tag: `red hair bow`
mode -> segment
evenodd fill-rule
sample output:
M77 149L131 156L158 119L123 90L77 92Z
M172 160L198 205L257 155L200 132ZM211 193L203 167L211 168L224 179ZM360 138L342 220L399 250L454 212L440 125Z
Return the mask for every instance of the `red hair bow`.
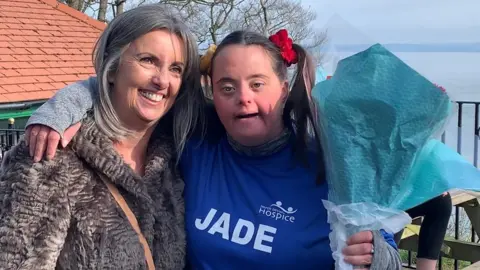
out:
M288 67L292 64L296 64L298 62L297 55L297 54L293 48L293 42L291 38L289 38L287 30L283 29L282 29L275 33L276 34L270 36L269 39L272 42L278 47L280 48L282 57L287 65Z

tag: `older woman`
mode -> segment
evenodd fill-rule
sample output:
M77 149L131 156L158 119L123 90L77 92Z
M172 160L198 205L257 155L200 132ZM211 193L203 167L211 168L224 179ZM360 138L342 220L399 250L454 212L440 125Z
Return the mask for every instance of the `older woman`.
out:
M185 261L184 205L182 195L184 185L175 168L176 160L175 150L183 148L185 137L194 125L200 114L202 93L193 91L198 88L198 58L195 40L182 22L158 5L138 7L116 17L103 32L95 48L94 61L98 81L94 86L99 90L93 110L83 121L83 125L68 148L58 151L53 160L33 164L25 141L14 147L4 159L0 179L0 269L155 269L183 269ZM151 137L155 129L159 130L158 135Z

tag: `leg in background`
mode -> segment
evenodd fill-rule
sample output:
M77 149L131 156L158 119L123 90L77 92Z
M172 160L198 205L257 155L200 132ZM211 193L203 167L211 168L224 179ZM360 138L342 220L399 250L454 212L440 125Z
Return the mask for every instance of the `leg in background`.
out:
M445 235L452 210L452 204L450 194L447 193L446 195L442 195L435 198L409 210L407 212L412 218L422 216L424 217L420 231L417 259L417 269L422 270L434 270L438 260Z

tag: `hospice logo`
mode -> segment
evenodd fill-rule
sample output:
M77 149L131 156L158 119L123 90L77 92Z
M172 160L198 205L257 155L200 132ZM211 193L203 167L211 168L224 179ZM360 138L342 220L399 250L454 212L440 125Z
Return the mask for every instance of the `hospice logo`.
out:
M295 209L291 207L284 208L284 207L281 201L278 201L274 204L269 205L271 206L265 206L261 205L259 211L259 213L266 216L276 220L282 220L288 222L294 223L295 219L294 215L297 211L299 209Z

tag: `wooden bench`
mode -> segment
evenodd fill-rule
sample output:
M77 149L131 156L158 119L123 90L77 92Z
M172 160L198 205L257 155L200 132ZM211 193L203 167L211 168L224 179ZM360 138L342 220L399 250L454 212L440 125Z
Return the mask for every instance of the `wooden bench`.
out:
M453 239L452 237L445 237L443 246L441 250L442 256L459 260L475 262L480 261L480 244ZM470 220L473 227L479 237L480 227L480 192L468 192L457 190L451 190L450 194L452 198L452 205L464 208L467 215ZM402 249L416 252L418 247L418 237L421 225L421 218L413 220L412 224L406 226L403 232L399 248Z
M452 204L455 206L457 206L470 201L480 198L480 192L474 192L458 190L453 190L449 192L451 196L452 200Z
M478 263L475 263L467 267L463 268L463 270L480 270L480 262L476 262Z

